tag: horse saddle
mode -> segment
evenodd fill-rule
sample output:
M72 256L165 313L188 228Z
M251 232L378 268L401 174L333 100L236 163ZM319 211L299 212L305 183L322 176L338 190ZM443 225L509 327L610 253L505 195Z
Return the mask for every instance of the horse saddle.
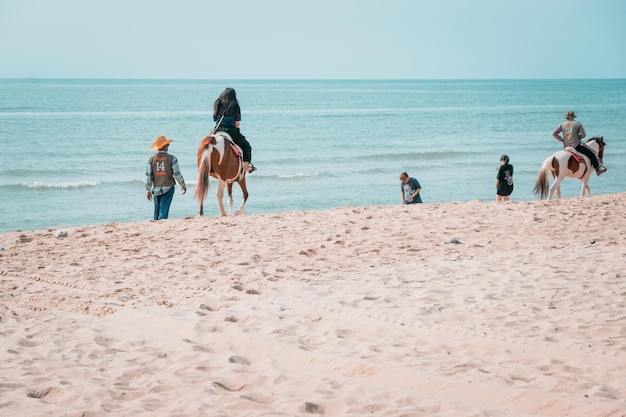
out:
M225 132L220 131L213 134L222 136L225 141L231 148L237 157L240 158L242 157L242 151L240 147L236 144L235 144L233 140L229 134Z
M575 148L569 146L564 149L564 150L571 154L577 162L582 163L584 164L585 162L583 155L576 150Z
M233 142L229 141L229 144L231 148L234 152L237 157L242 157L242 151L240 147Z

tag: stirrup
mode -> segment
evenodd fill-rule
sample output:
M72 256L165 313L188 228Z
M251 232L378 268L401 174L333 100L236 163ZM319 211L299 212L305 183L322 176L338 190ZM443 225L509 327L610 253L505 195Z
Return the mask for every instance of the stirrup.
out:
M606 172L607 171L606 167L602 166L600 166L596 171L597 175L599 176Z

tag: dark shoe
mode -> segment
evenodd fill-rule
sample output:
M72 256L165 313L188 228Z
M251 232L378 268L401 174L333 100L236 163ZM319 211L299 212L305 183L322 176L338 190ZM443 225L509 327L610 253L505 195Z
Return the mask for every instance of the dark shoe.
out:
M251 173L256 171L257 169L256 167L251 164L249 166L248 173Z
M600 166L596 171L597 175L599 176L603 174L603 173L607 171L607 170L604 166Z

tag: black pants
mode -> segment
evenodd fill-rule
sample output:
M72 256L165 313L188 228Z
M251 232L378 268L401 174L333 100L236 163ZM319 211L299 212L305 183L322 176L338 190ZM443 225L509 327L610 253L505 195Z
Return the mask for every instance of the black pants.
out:
M246 140L245 136L241 134L239 128L218 128L218 131L223 131L229 134L235 143L242 149L243 155L243 162L251 162L251 146L247 140Z
M590 160L595 170L596 169L597 170L599 166L599 162L595 153L588 147L582 144L578 144L575 149L579 152L587 156Z

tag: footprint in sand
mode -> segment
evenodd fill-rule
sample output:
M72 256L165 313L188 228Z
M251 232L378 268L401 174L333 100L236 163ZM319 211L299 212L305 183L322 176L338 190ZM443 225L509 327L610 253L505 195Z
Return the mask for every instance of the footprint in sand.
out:
M244 357L240 356L232 356L227 360L231 363L241 364L248 365L250 364L248 360Z
M220 382L215 381L211 384L214 386L225 390L231 392L238 392L244 389L247 385L247 384L242 385L238 387L230 387Z
M265 404L270 404L274 402L274 397L261 397L257 395L242 395L240 398L251 401L256 403Z

